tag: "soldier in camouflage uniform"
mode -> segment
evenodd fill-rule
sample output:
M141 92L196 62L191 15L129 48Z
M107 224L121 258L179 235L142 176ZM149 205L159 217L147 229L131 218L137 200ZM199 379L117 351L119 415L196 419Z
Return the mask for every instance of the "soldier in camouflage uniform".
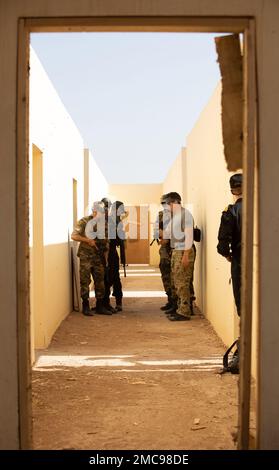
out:
M160 260L159 267L163 284L168 300L165 306L161 306L161 310L166 311L173 307L172 291L171 278L171 249L169 240L164 240L164 228L169 224L170 220L170 211L167 205L166 199L168 195L164 194L166 195L162 195L160 202L163 207L163 210L159 212L154 226L154 231L153 236L154 240L160 240L160 247L159 252Z
M107 198L103 198L101 202L103 202L105 207L106 219L108 223L109 247L108 256L108 260L105 278L105 290L104 303L105 307L113 313L116 313L122 311L122 303L123 293L119 270L120 268L120 262L117 250L125 240L125 232L123 228L122 218L124 218L127 213L125 210L123 202L119 201L116 201L112 204ZM113 308L110 303L111 287L113 287L113 292L112 294L115 298L117 307ZM121 248L120 250L120 256L121 254Z
M172 216L170 223L167 229L170 237L172 250L171 263L171 277L174 301L177 309L169 311L169 320L174 321L181 321L190 320L191 312L191 299L190 288L194 265L195 254L193 248L193 219L191 213L186 209L181 206L181 196L177 193L173 192L168 194L168 201Z
M89 303L89 288L91 281L91 274L94 281L96 301L96 313L109 315L112 313L106 309L103 304L103 300L105 291L104 280L108 242L104 221L103 206L97 202L92 206L92 215L83 218L79 220L71 236L72 240L80 242L77 255L80 259L80 293L82 300L82 311L84 315L93 316Z

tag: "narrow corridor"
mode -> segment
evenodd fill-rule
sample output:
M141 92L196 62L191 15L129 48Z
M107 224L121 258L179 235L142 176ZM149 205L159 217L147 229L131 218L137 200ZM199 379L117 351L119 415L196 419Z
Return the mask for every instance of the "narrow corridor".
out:
M224 348L207 320L197 311L190 322L170 322L160 308L165 301L158 269L143 265L128 267L126 279L122 278L124 289L124 312L110 316L85 317L80 313L73 312L61 325L47 350L37 351L37 359L33 372L34 449L234 449L232 434L236 432L237 416L237 376L216 374L221 366L221 360Z

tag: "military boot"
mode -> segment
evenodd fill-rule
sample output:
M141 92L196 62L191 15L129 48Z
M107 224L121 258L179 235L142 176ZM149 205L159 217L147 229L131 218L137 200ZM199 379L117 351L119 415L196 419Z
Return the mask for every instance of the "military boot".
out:
M171 315L176 313L177 309L177 304L176 302L172 302L169 308L164 310L164 313L167 315L171 314Z
M82 313L87 316L93 316L93 314L90 308L89 302L88 298L83 298L82 301Z
M166 304L160 308L162 311L166 311L170 309L172 309L173 305L173 303L174 303L170 292L167 292L167 294L168 300Z
M122 310L122 298L117 298L116 301L116 308L115 308L117 312L123 311Z
M168 318L170 321L188 321L190 320L190 316L186 316L175 313L176 314L169 315Z
M97 300L96 303L96 314L107 315L112 315L112 312L106 308L102 300Z
M111 312L112 314L117 313L117 310L113 307L112 306L110 303L111 302L104 302L103 304L104 308Z
M192 317L195 313L194 312L194 302L196 298L191 296L190 301L190 307L191 315Z

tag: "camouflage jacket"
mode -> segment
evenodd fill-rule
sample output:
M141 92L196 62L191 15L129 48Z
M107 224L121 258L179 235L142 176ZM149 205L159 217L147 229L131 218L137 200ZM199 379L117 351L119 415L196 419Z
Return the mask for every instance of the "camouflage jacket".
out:
M92 226L93 231L96 233L96 237L91 237L95 239L97 248L93 247L84 242L80 242L80 243L77 255L78 257L82 254L91 255L95 255L99 254L101 255L108 250L108 245L107 232L106 234L106 238L102 239L98 238L97 233L97 224ZM82 236L87 237L85 232L87 224L93 220L93 215L84 217L78 221L74 229L73 234Z

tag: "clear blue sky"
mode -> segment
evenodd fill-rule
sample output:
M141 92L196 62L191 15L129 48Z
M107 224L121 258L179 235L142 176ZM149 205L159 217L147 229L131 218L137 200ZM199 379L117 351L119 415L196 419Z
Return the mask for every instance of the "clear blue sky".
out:
M186 138L214 90L220 78L215 47L213 34L133 33L34 33L31 37L31 43L64 104L82 134L86 147L90 148L99 166L110 183L158 183L163 181L172 163L186 142Z

